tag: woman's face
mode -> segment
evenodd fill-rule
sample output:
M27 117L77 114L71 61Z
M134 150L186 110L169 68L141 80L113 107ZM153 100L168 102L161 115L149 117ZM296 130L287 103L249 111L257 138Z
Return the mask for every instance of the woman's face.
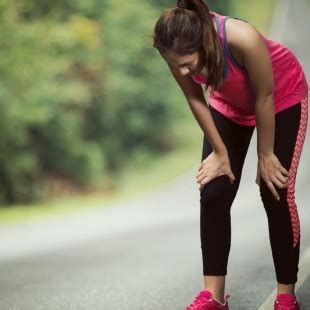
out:
M204 66L202 57L200 53L196 52L192 54L181 56L169 51L170 52L161 53L162 57L164 58L167 63L177 70L180 74L184 76L187 75L193 75L197 74L201 72Z

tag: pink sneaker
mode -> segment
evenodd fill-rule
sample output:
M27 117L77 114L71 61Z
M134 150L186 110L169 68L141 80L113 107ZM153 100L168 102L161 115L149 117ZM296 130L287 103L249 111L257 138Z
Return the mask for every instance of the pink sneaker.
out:
M185 310L229 310L229 308L227 300L230 296L228 294L225 298L225 304L220 303L220 302L213 298L212 292L208 290L201 290L197 296L196 295L195 299L192 304L188 306Z
M296 299L293 295L289 294L278 294L274 304L274 310L300 310L300 307Z

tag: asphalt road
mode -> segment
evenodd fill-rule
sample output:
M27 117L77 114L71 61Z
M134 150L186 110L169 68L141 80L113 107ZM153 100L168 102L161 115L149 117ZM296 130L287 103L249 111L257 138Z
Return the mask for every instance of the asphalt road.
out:
M107 208L52 220L44 220L26 224L0 227L0 310L76 310L80 309L105 310L173 310L184 309L203 286L202 267L199 233L199 191L195 180L196 166L195 168L168 185L130 200L113 204ZM256 170L255 139L253 139L244 169L243 177L238 194L232 209L232 241L226 286L227 293L231 295L229 301L231 309L245 310L258 309L271 293L276 284L268 235L267 219L259 197L258 186L254 183ZM310 47L309 43L310 15L310 4L306 4L307 0L289 1L283 0L288 6L283 12L286 22L279 23L277 34L282 41L292 48L303 64L309 80L310 66ZM310 154L310 134L307 135L296 184L296 199L301 220L301 258L310 246L310 219L309 196L310 172L308 162ZM306 280L297 292L304 309L310 309L310 279L306 269L305 274ZM197 154L197 167L201 154Z

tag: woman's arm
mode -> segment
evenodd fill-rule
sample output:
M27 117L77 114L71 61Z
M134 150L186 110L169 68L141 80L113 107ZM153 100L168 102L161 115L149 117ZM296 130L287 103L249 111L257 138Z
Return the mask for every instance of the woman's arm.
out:
M169 68L184 94L192 112L210 144L211 144L213 151L206 159L204 159L198 170L196 177L199 184L200 182L200 190L209 182L216 177L222 175L227 175L229 178L232 184L235 179L235 177L231 170L230 163L227 150L214 123L203 93L202 87L193 81L191 77L182 75L175 70L168 64Z
M203 92L202 87L193 81L191 77L182 75L177 72L173 67L168 64L170 70L181 89L186 98L190 108L193 114L207 139L211 145L214 152L221 154L222 153L227 153L226 148L216 128L211 115L204 96Z
M240 21L234 21L227 25L227 37L229 37L229 43L238 53L247 71L255 93L255 111L257 127L257 150L259 162L259 170L262 176L275 197L279 200L279 196L273 185L275 185L280 188L287 186L287 179L288 173L275 156L274 151L275 115L273 97L274 82L272 65L269 53L265 43L261 35L254 27L247 23Z
M233 46L234 49L238 51L242 62L248 73L255 93L255 112L256 116L258 140L257 141L257 148L258 156L263 155L267 155L273 153L274 145L274 131L275 121L273 95L274 81L273 76L272 65L268 50L259 32L254 27L244 21L227 20L227 29L228 43Z

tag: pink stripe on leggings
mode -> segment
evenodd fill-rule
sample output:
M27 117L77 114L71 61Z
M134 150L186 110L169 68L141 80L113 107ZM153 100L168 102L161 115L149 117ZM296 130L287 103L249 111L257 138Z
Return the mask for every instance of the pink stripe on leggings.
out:
M297 246L300 236L300 223L297 208L295 201L295 186L297 170L302 150L305 138L306 131L307 127L308 117L308 97L307 97L301 101L301 116L299 128L293 156L291 164L289 171L290 177L287 193L287 200L291 219L293 234L293 247Z

